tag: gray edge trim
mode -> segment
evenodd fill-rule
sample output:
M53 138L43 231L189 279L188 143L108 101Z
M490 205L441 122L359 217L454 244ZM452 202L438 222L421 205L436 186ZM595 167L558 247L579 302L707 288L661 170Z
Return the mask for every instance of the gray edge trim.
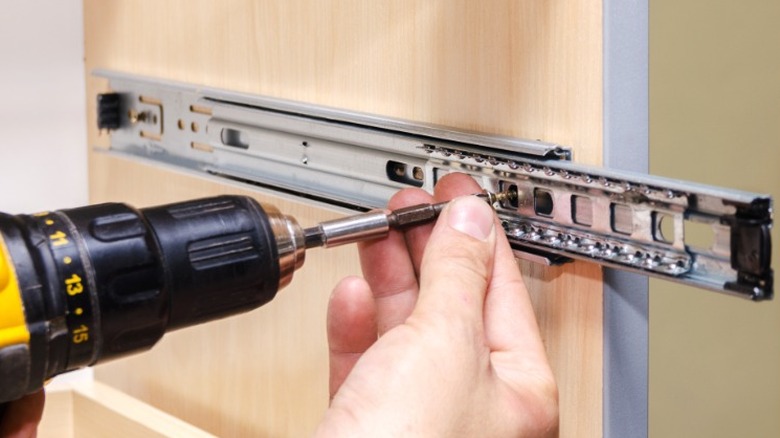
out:
M649 57L648 45L649 15L647 0L604 0L603 6L604 128L604 166L608 168L644 172L648 172L649 99L648 95ZM607 438L648 437L648 278L607 268L604 272L604 286L603 436Z

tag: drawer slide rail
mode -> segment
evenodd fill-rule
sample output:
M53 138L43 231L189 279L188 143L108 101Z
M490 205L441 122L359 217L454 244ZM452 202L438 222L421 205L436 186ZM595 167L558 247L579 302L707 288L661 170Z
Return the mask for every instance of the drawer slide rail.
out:
M409 186L432 190L437 180L451 171L470 174L484 188L491 191L517 190L518 198L495 206L517 256L551 265L577 259L696 286L758 301L773 298L771 255L772 199L764 195L572 163L570 149L556 144L469 132L271 98L109 72L100 71L95 74L109 79L112 92L98 96L98 126L111 132L110 153L150 160L207 175L243 182L353 210L380 208L398 190Z

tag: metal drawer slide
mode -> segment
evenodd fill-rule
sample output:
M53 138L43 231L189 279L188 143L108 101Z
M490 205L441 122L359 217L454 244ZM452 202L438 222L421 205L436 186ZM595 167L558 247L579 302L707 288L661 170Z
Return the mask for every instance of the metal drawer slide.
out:
M549 143L480 134L292 102L103 71L95 74L109 79L112 92L99 96L99 127L111 131L111 152L160 162L219 177L246 182L356 210L383 207L391 195L401 188L416 186L430 191L441 176L454 171L470 174L485 188L493 191L518 190L518 200L495 206L518 256L548 263L579 259L757 300L771 299L773 292L771 257L772 199L767 196L651 176L573 164L569 148Z

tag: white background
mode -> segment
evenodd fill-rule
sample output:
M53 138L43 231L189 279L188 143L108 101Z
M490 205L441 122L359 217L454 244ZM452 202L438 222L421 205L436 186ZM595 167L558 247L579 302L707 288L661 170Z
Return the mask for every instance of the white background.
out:
M86 138L82 4L80 0L2 0L0 16L0 212L13 213L32 213L36 211L76 206L87 202Z
M78 206L87 203L86 131L82 5L80 0L0 0L0 133L0 213L32 213L38 211ZM92 378L91 369L65 375L59 382Z

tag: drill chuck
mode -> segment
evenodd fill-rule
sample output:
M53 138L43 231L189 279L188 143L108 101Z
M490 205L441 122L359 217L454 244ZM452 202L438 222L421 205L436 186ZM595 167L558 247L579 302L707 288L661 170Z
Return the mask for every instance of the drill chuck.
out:
M305 254L304 232L294 219L269 206L262 206L249 197L221 196L137 210L127 205L113 203L33 215L0 215L0 402L10 401L41 388L45 381L58 374L150 348L168 331L251 310L269 302L280 289L291 281L294 271L303 265Z

